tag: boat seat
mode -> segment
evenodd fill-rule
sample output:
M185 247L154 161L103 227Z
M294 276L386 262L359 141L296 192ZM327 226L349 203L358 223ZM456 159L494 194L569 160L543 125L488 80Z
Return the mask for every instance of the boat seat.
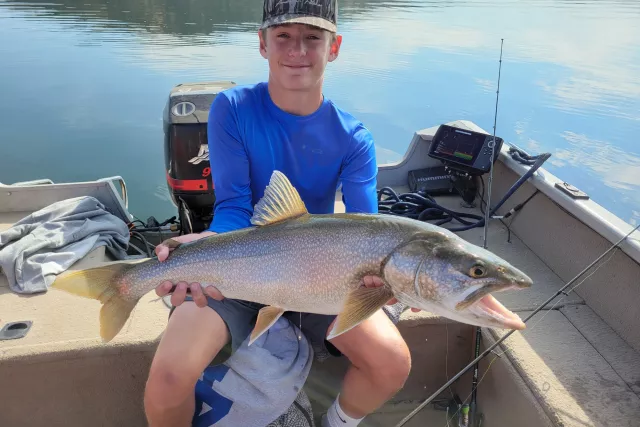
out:
M65 183L55 183L48 179L20 182L9 184L0 183L0 213L23 212L27 211L31 213L44 208L56 202L66 199L84 196L92 196L105 205L106 210L128 223L133 219L128 210L128 200L126 184L121 176L111 176L92 181ZM121 193L119 193L114 182L119 185Z
M560 310L541 311L530 320L526 330L514 333L496 348L496 352L507 361L522 379L548 418L551 426L595 426L628 427L640 425L640 354L615 333L603 320L586 305L564 305ZM482 396L485 390L498 394L498 399L487 399L483 403L493 405L498 409L500 400L509 401L508 391L490 380L479 385L478 395ZM495 342L507 332L483 328L487 347ZM497 356L491 353L480 366L479 376L483 375L492 359ZM524 318L532 312L520 312ZM491 419L486 419L487 426L492 424ZM501 388L505 394L500 398Z

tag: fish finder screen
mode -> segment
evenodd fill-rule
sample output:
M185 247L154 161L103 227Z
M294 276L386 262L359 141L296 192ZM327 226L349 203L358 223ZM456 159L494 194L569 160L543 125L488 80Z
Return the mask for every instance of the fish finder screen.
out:
M458 129L449 128L443 131L433 152L437 157L464 164L472 165L484 143L485 139L485 135Z

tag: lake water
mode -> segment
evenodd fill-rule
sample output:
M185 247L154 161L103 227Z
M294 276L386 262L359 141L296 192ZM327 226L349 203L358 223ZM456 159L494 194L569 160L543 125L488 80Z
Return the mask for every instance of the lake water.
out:
M340 58L328 66L325 94L361 119L370 128L377 142L380 163L400 159L416 130L458 119L469 119L492 133L501 38L505 38L500 93L497 134L534 154L550 151L554 156L544 165L553 173L589 193L591 197L632 225L640 221L640 6L639 0L561 1L550 0L342 1L339 8L340 30L344 38ZM0 1L0 183L51 177L54 181L89 180L115 175L123 175L129 187L131 212L144 220L152 214L161 221L175 213L164 181L162 111L171 88L178 83L209 80L232 80L241 84L267 79L267 62L259 55L256 29L262 13L260 0L145 0Z

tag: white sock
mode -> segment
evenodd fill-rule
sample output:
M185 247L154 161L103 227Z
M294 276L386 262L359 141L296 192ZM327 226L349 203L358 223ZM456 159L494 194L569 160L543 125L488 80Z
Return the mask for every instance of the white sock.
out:
M355 419L345 414L339 404L339 395L328 410L326 415L323 419L323 427L355 427L361 422L363 418Z

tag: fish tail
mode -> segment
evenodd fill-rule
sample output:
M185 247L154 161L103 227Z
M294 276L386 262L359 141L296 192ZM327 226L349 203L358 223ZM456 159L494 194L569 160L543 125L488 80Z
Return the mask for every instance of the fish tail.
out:
M125 300L121 295L117 286L119 278L130 269L134 267L134 263L126 262L115 262L108 265L65 273L58 276L50 287L65 291L74 295L90 299L99 300L102 305L100 313L100 335L104 341L109 341L118 334L128 319L138 300Z

